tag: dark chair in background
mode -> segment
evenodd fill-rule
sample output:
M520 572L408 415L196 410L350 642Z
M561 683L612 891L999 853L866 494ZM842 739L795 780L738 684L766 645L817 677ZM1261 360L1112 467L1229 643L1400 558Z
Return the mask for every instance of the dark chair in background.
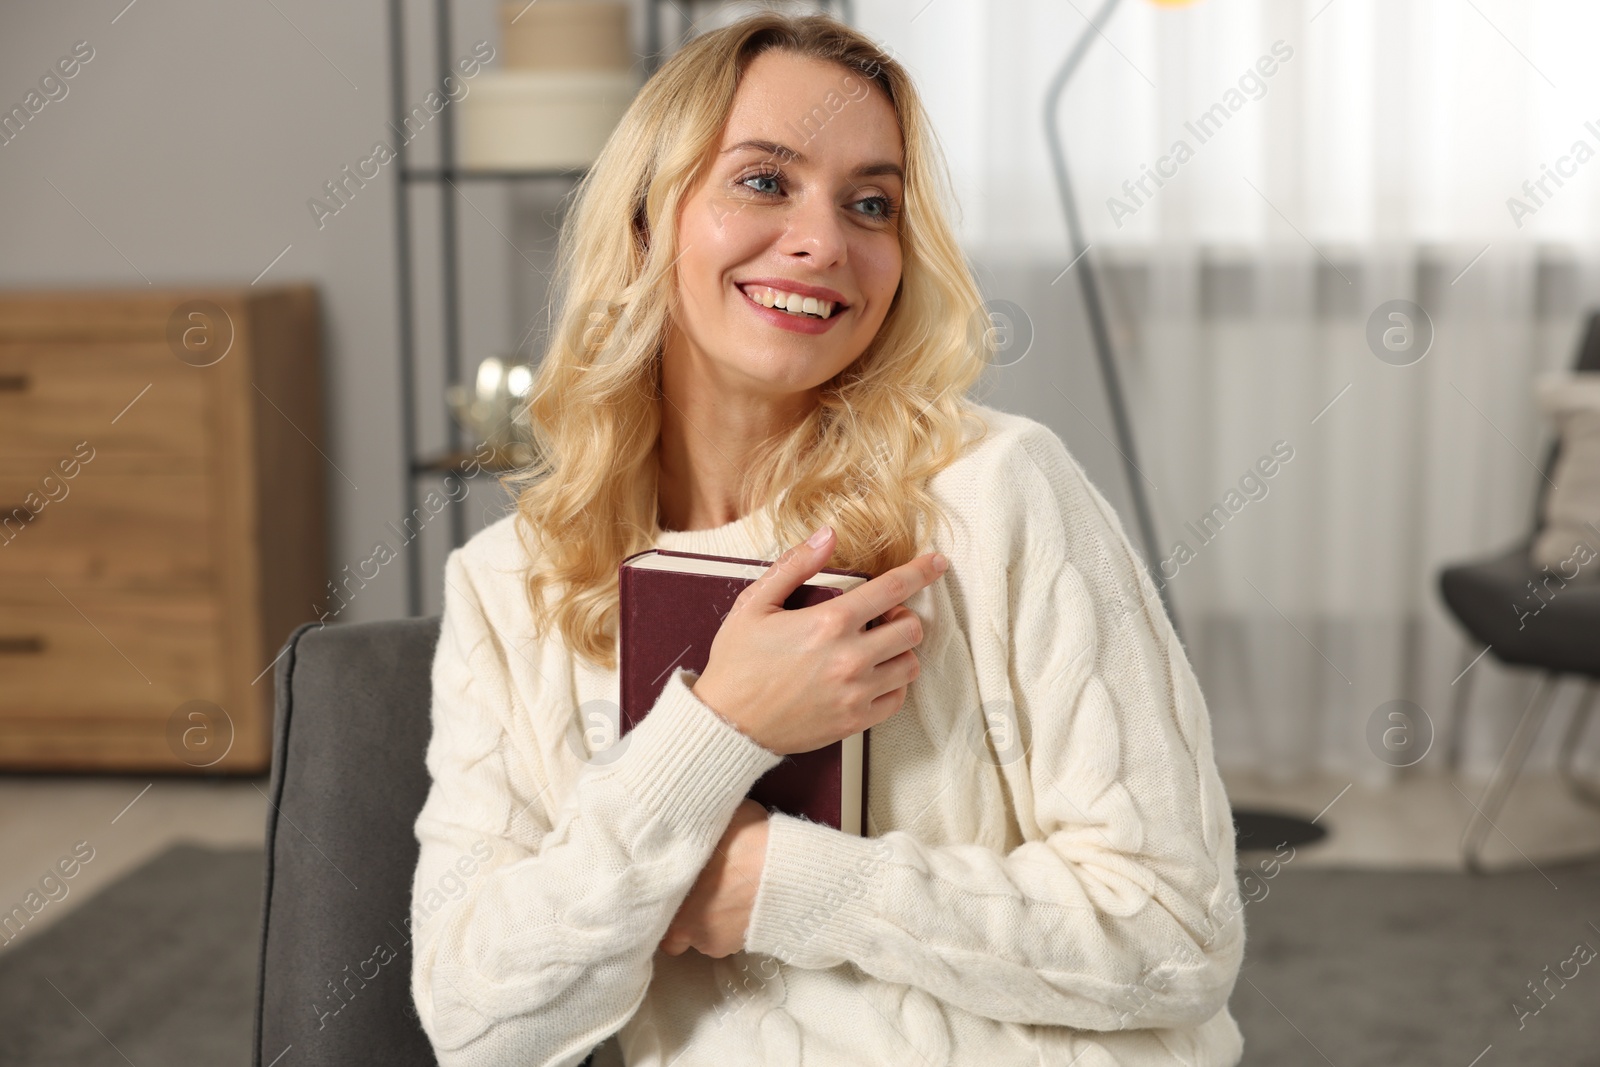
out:
M1577 776L1572 765L1600 687L1600 584L1592 582L1547 589L1539 583L1549 575L1530 561L1530 549L1541 525L1546 494L1559 451L1559 441L1551 446L1539 487L1533 530L1526 539L1492 559L1444 568L1439 579L1443 600L1465 629L1504 665L1539 670L1542 675L1465 831L1461 847L1468 870L1481 871L1481 846L1520 773L1563 676L1583 678L1588 683L1567 731L1558 760L1558 772L1577 797L1600 806L1600 791ZM1459 767L1461 738L1473 674L1467 670L1454 699L1449 730L1448 764L1453 771ZM1600 314L1591 314L1575 365L1577 371L1600 371ZM1463 670L1483 652L1469 647L1463 659Z

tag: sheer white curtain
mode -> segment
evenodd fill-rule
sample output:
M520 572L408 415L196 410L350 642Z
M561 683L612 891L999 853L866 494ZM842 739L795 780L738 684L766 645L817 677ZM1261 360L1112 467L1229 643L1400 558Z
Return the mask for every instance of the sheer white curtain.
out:
M1364 726L1378 706L1397 698L1419 703L1442 734L1466 642L1435 594L1439 566L1502 549L1527 531L1547 434L1532 400L1532 377L1571 364L1584 311L1600 301L1600 63L1600 5L1572 0L1210 0L1177 9L1124 0L1067 91L1061 126L1094 267L1101 272L1163 556L1185 543L1192 555L1167 568L1187 643L1211 702L1221 763L1287 777L1317 767L1376 782L1395 773L1368 751ZM992 297L1020 308L1033 343L992 375L992 401L1043 419L1063 434L1136 534L1078 296L1043 131L1045 86L1099 5L1097 0L856 2L857 21L911 67L920 81L958 184L964 239ZM1482 660L1473 669L1477 686L1465 749L1469 766L1481 770L1497 755L1527 692L1527 679ZM1435 334L1426 356L1407 366L1379 360L1367 340L1369 317L1397 298L1421 305ZM1220 503L1229 515L1212 537L1196 536L1195 522ZM1278 458L1271 478L1248 479L1262 457ZM1424 766L1443 756L1442 735Z

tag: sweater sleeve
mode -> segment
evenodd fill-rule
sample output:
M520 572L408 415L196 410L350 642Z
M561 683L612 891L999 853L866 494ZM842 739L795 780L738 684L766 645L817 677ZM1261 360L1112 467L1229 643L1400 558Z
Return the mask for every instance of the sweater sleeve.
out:
M1236 881L1231 815L1214 759L1205 702L1179 642L1115 515L1053 433L1038 425L1009 454L977 501L987 535L979 580L1002 592L968 635L981 668L988 642L995 642L1025 748L1021 759L1005 767L1023 843L1006 853L974 843L933 847L901 829L866 840L778 812L771 817L766 857L745 947L806 969L850 963L878 979L922 989L942 1003L1003 1022L1101 1030L1197 1026L1225 1007L1242 959L1244 932Z
M432 786L414 827L421 849L412 889L412 994L421 1024L441 1065L573 1065L632 1016L645 994L659 942L746 792L780 757L751 740L693 695L688 672L675 671L649 716L624 738L615 759L587 763L564 797L555 797L542 766L511 741L505 724L529 714L510 683L510 669L532 670L520 657L508 665L506 649L514 637L491 627L458 549L447 561L445 603L433 669L432 734L426 756Z

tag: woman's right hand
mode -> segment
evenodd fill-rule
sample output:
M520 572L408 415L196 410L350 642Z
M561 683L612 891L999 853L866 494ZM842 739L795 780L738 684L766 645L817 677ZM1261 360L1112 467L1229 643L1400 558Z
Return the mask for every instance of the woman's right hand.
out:
M807 541L789 550L739 595L713 640L706 667L692 688L697 697L763 747L780 755L813 751L882 722L902 706L908 685L920 672L914 648L924 636L921 621L902 602L940 577L948 563L937 552L920 556L823 603L789 611L782 607L788 596L823 568L835 548L835 532L825 525ZM885 623L867 630L866 624L882 614Z

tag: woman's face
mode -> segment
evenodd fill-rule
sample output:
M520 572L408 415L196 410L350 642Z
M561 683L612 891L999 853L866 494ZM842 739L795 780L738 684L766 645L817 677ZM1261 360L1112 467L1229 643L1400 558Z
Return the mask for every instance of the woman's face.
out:
M900 283L902 265L898 216L903 194L903 156L898 118L883 92L859 74L833 64L771 50L751 61L742 79L716 155L708 171L687 197L678 219L678 317L670 327L665 356L711 376L719 387L779 396L815 389L852 363L874 338ZM805 308L827 315L827 304L804 303L806 296L834 303L825 320L805 314Z

